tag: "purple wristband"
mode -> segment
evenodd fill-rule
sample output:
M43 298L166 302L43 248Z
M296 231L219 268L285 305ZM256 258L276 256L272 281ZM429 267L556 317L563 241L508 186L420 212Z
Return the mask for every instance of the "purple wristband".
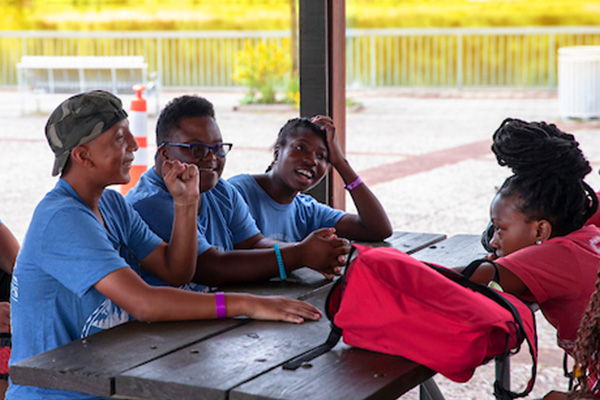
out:
M352 191L353 190L362 184L363 184L363 182L359 175L353 181L343 187L347 190L350 191Z
M225 295L223 291L215 293L216 316L217 319L221 319L226 318L227 314L226 309Z

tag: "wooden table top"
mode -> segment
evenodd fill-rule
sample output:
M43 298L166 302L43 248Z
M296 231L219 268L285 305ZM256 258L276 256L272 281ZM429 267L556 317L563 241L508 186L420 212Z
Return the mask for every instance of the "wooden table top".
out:
M15 383L88 393L105 397L129 397L153 399L345 399L395 399L433 375L433 371L405 359L350 347L340 342L331 351L292 371L282 369L281 365L323 343L329 333L329 321L324 317L319 321L298 325L276 322L255 321L244 318L219 320L152 323L129 322L25 360L11 367L11 378ZM463 265L485 254L476 235L459 235L443 241L445 235L397 232L386 242L373 245L387 245L415 255L419 259L449 266ZM268 295L285 295L305 300L322 310L331 283L314 271L305 268L293 272L285 283L277 280L254 284L232 286L224 289Z

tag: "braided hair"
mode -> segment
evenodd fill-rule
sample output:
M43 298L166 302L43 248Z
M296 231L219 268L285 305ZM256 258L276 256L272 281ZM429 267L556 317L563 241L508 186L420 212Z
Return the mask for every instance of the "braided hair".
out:
M284 126L280 129L275 143L273 147L275 156L273 161L267 168L265 172L269 172L272 168L274 164L280 149L285 146L289 138L297 134L303 129L307 129L319 135L323 140L327 148L327 144L326 133L318 125L314 123L308 118L303 117L301 118L295 118L288 120Z
M547 219L552 226L552 236L564 236L582 227L589 217L593 215L598 207L598 200L594 190L582 180L592 170L590 165L579 148L579 144L572 135L561 131L555 125L542 122L526 122L518 119L506 118L494 134L492 149L496 156L499 165L511 168L514 174L507 178L499 190L498 194L517 197L519 210L531 220Z
M600 364L600 272L599 277L596 283L596 287L595 291L592 295L590 301L580 324L574 350L574 354L576 371L576 384L573 392L569 394L569 399L591 398L591 391L588 384L588 377L592 376L596 382L600 382L600 372L599 368Z

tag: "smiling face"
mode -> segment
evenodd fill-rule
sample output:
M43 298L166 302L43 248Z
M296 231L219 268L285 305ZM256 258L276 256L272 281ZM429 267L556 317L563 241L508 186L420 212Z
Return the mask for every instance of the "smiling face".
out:
M114 184L124 184L129 182L130 178L129 172L134 158L134 152L138 149L138 145L129 129L129 123L127 119L124 119L114 125L114 126L91 141L81 146L86 148L93 166L93 179L100 181L106 186Z
M187 148L172 146L165 146L159 149L159 153L163 159L172 160L176 160L197 165L200 171L200 192L207 192L216 186L224 168L226 158L217 158L211 151L202 159L195 158ZM202 143L210 145L214 145L222 142L222 137L218 126L213 118L209 117L188 117L180 120L178 126L171 131L168 137L168 142L188 144L197 143Z
M328 169L328 152L323 137L309 129L301 128L289 137L284 145L276 149L276 159L272 171L273 175L284 185L296 192L304 192L317 185L324 176Z
M496 251L497 257L502 257L528 246L535 244L540 237L540 221L531 220L522 212L518 208L518 199L514 196L504 196L498 193L493 200L490 209L491 220L494 227L495 231L490 244Z

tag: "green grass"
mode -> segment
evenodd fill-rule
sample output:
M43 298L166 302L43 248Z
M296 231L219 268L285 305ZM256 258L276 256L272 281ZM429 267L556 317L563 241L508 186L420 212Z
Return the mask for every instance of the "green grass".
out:
M6 30L32 29L69 30L264 30L290 29L290 0L121 0L0 0L0 26ZM600 21L600 2L594 0L425 0L346 0L347 27L354 28L430 27L543 26L576 25L598 25Z
M510 1L488 0L406 0L399 2L388 0L371 1L359 0L349 0L347 8L347 23L349 27L366 28L401 27L483 27L506 26L537 26L598 25L600 21L600 3L596 1L568 0L514 0Z

